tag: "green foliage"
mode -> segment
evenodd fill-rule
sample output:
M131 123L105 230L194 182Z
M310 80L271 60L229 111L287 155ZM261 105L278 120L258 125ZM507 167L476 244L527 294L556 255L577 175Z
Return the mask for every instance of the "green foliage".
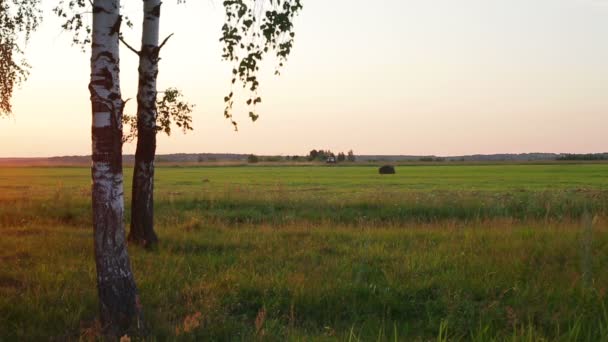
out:
M419 161L424 162L444 162L445 160L444 158L438 157L434 157L431 156L427 157L423 157L419 159Z
M256 105L262 102L262 98L258 94L259 81L257 76L260 69L260 65L266 55L273 53L277 60L276 75L284 65L293 47L295 35L293 21L302 8L301 0L225 0L223 4L225 11L225 19L220 40L224 45L222 58L234 64L231 83L233 87L239 80L249 93L246 103L249 109L249 116L255 122L259 116L256 111ZM58 4L54 9L55 14L63 21L62 28L73 34L73 43L83 48L91 44L91 26L88 16L83 13L91 13L90 1L80 0L60 0ZM234 103L234 91L231 91L224 99L226 105L224 113L237 130L237 123L232 118L232 110ZM123 15L123 21L129 27L134 26L128 16ZM184 0L177 0L178 4L184 3ZM25 1L40 1L38 0L21 0Z
M157 132L164 132L167 136L171 136L172 125L175 125L182 130L184 134L193 129L191 125L192 120L191 116L194 106L185 101L182 92L175 88L170 88L163 92L159 92L158 95L163 95L158 97L156 102L157 110L157 123L156 128ZM137 117L123 114L123 125L129 127L129 133L124 135L123 142L132 142L137 136Z
M335 153L330 150L324 150L320 149L318 150L314 149L309 152L308 159L310 161L320 161L324 162L328 160L328 158L333 158L339 162L344 161L346 157L345 157L344 153L340 152L337 157L337 159Z
M52 9L55 15L63 21L61 28L73 34L72 43L79 46L83 49L91 43L91 35L92 31L90 23L88 19L92 10L87 7L92 6L92 2L84 0L59 0L58 5ZM80 11L87 9L84 13Z
M248 163L258 163L259 159L256 155L252 154L250 155L249 155L247 159Z
M194 106L186 102L183 98L183 94L178 89L170 88L161 93L164 95L156 102L158 115L157 119L158 123L157 128L156 126L157 131L162 131L169 136L171 133L171 125L173 123L185 133L189 130L192 130L191 123L191 116Z
M565 154L557 158L557 160L564 161L589 161L608 160L608 153L598 153L594 154Z
M318 158L319 154L319 152L315 149L314 149L309 152L308 158L310 161L315 160Z
M259 82L258 77L258 72L265 55L273 52L278 61L275 74L279 75L279 70L283 67L293 47L295 35L293 21L303 7L300 0L224 0L223 4L225 11L225 22L222 28L222 36L220 40L224 45L222 58L234 64L231 84L235 85L238 80L249 93L246 103L249 108L249 117L255 122L259 116L256 111L256 105L263 100L258 95ZM225 117L230 120L236 131L239 127L233 117L234 89L223 99L226 105L224 113Z
M353 151L351 150L349 150L347 156L347 161L351 162L355 162L356 160L356 158Z
M93 1L83 0L59 0L53 11L58 18L62 21L61 28L66 31L72 33L72 44L80 47L83 52L91 44L92 40L91 14L93 11ZM130 29L134 26L128 15L121 15L121 23L126 24ZM178 0L178 4L183 1ZM120 34L122 37L122 32Z
M281 156L266 156L261 159L265 162L275 162L273 163L284 161L284 158Z
M31 34L38 26L42 18L40 10L40 0L0 0L0 116L8 115L12 112L11 99L14 91L14 87L25 81L29 74L29 66L23 56L24 49L20 42L22 39L26 44Z

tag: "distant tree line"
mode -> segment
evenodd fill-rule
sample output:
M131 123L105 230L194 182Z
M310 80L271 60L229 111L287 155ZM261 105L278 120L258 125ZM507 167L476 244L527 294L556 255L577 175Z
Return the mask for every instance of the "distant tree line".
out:
M594 154L565 154L558 157L557 160L562 161L585 161L604 160L608 160L608 153L596 153Z
M420 160L418 161L423 162L442 162L446 161L446 159L441 157L422 157L418 159Z
M348 151L347 154L340 152L336 155L335 153L330 150L326 150L318 149L320 150L312 149L306 158L309 161L325 161L332 160L336 162L342 162L346 161L351 162L355 162L356 158L353 151L351 150Z
M295 156L292 157L288 156L260 156L253 154L251 154L247 156L247 163L270 162L295 161L299 161L301 157Z
M307 156L292 155L294 156L259 156L252 154L248 155L247 160L248 163L268 162L279 162L283 161L300 162L310 162L314 161L327 162L333 162L337 163L344 162L356 162L356 157L354 153L351 149L346 153L340 152L336 154L330 150L316 149L312 149Z

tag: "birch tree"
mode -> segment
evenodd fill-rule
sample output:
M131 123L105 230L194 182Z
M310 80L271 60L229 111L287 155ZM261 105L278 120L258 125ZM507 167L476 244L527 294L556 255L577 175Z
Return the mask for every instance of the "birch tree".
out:
M98 291L100 306L100 320L107 336L121 336L129 331L141 329L141 306L127 251L126 238L124 223L124 201L122 159L122 117L125 103L122 98L120 85L119 52L119 37L122 18L120 11L120 0L94 0L93 5L93 16L91 50L91 79L89 87L92 105L92 161L92 203Z
M257 74L264 56L274 51L278 60L278 68L282 67L290 53L295 35L293 31L293 20L302 8L301 0L223 0L226 16L220 40L224 45L222 58L234 64L232 84L241 81L242 86L248 90L251 96L245 101L249 109L249 116L254 122L259 117L254 108L262 99L258 95L259 84ZM156 132L163 127L157 125L157 78L159 71L159 53L171 35L160 44L160 36L161 0L143 0L143 24L141 50L136 50L124 41L125 45L139 56L139 76L136 125L137 129L137 144L134 169L132 193L130 241L148 247L155 245L158 239L154 229L154 162L156 150ZM172 117L182 128L187 129L188 122L182 120L192 109L182 102L173 103ZM232 89L225 99L226 107L224 114L237 129L237 124L232 115L232 109L234 102L234 93Z
M145 246L155 245L158 239L153 229L153 195L154 173L154 158L156 150L156 118L157 82L160 51L162 47L159 43L161 0L143 0L143 20L141 49L135 52L139 55L139 80L137 98L137 143L132 188L131 223L129 240Z
M41 0L0 0L0 116L11 114L12 110L11 101L15 87L27 79L29 66L23 57L23 53L24 49L23 44L27 43L31 33L38 27L41 17L39 6Z
M194 106L185 101L180 90L173 87L156 94L156 101L153 108L149 104L144 108L138 104L138 116L123 115L123 123L131 129L126 133L123 140L129 143L137 138L137 146L133 178L131 216L131 226L128 237L129 242L137 244L146 248L151 248L159 241L153 227L153 220L154 216L153 205L154 161L156 146L156 134L163 132L170 137L173 125L181 128L184 133L193 129L191 125L191 116ZM152 129L155 133L150 133L145 136L138 136L140 117L144 115L155 116L146 118L155 124ZM152 154L151 160L141 160L142 151Z
M90 67L91 73L89 88L92 107L92 208L95 256L100 315L100 320L104 335L113 339L128 334L137 334L143 327L140 302L127 250L127 243L124 222L124 202L122 156L122 146L123 132L122 119L125 103L122 98L120 83L119 52L119 36L123 20L120 0L96 0L92 1L92 26L87 27L83 16L77 12L68 12L86 6L85 0L79 0L61 4L54 11L61 17L65 19L64 28L75 32L74 42L85 44L90 43L91 49Z
M175 124L186 132L191 129L191 114L193 106L183 100L181 92L175 88L167 89L159 99L157 95L157 81L161 49L168 40L169 36L159 45L160 18L161 0L143 0L143 16L141 50L136 50L122 38L122 32L118 32L118 39L139 56L139 79L137 97L137 115L133 117L122 113L122 123L130 127L130 132L122 137L122 141L127 143L137 138L137 144L132 189L131 228L128 240L134 243L148 247L157 243L157 237L153 227L153 200L154 160L156 149L156 133L161 130L170 136L171 125ZM74 33L73 43L84 46L91 42L88 33L92 30L87 24L84 16L79 13L87 13L89 3L83 0L63 2L55 9L56 14L65 20L63 28ZM130 28L133 24L127 18L126 23ZM157 108L161 109L159 117ZM177 0L178 4L185 1Z
M93 162L92 171L93 189L92 193L95 251L101 322L106 336L116 337L142 328L141 307L126 247L126 237L123 219L124 205L122 158L124 101L120 90L119 45L123 18L120 12L120 0L95 0L92 4L93 21L92 28L86 25L84 16L74 10L86 7L89 3L84 0L71 0L66 2L62 1L55 10L56 14L65 19L63 28L74 32L74 42L80 44L91 44L91 81L89 87L91 95L93 117L92 122ZM292 20L301 8L300 0L232 1L223 1L226 12L226 22L222 29L221 41L225 44L223 58L235 64L232 81L233 85L240 81L251 93L251 98L245 102L251 107L250 118L257 119L254 106L262 100L257 95L258 86L257 73L264 54L275 50L280 68L290 53L294 37ZM157 82L159 54L164 43L159 44L160 0L143 0L144 16L141 51L130 48L140 56L139 66L138 109L136 121L138 143L133 191L137 193L137 202L133 206L134 210L141 210L141 231L146 245L156 240L145 233L153 232L153 183L157 125ZM225 98L227 106L224 114L236 126L231 110L234 102L234 92ZM268 3L271 7L270 11L262 12L253 11Z
M141 46L140 50L136 50L123 40L126 46L139 56L139 78L137 98L137 113L135 120L131 120L131 137L136 137L137 141L132 187L131 218L131 224L128 241L147 247L153 247L158 241L153 225L154 219L154 181L156 145L156 135L159 130L170 134L172 120L186 131L190 128L192 106L180 100L181 94L177 89L168 89L160 100L158 99L157 84L159 69L160 51L171 36L169 36L160 44L160 30L161 0L143 0L143 17ZM158 106L162 109L162 115L159 123Z

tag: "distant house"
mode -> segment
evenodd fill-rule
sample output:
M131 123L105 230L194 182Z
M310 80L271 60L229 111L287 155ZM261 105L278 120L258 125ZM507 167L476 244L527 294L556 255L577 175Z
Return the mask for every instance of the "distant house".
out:
M336 163L336 159L335 156L328 156L326 160L326 163L330 164L334 164Z

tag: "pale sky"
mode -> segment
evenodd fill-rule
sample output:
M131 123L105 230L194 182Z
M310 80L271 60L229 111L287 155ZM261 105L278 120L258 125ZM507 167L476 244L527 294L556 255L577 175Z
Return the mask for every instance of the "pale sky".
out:
M159 90L176 85L196 107L193 117L195 130L183 136L178 130L169 138L160 135L158 153L208 153L305 154L313 148L328 148L336 152L352 149L358 154L459 155L481 153L568 152L608 152L608 0L303 0L305 9L297 21L295 49L281 76L276 78L271 67L262 70L260 120L251 124L243 107L234 113L241 129L237 134L223 117L223 98L229 88L231 66L221 60L220 29L224 14L220 0L191 0L179 6L168 0L164 4L161 22L163 36L176 33L161 54ZM90 154L89 55L70 45L71 35L62 31L52 14L48 14L44 24L27 47L28 60L33 67L30 79L14 94L14 117L0 120L0 157L18 157ZM122 47L121 75L124 99L136 97L137 59L133 53ZM130 1L126 9L139 24L140 1ZM125 33L132 46L139 46L139 32L135 30ZM134 144L125 145L125 154L134 152ZM130 102L126 111L135 112L135 101Z

